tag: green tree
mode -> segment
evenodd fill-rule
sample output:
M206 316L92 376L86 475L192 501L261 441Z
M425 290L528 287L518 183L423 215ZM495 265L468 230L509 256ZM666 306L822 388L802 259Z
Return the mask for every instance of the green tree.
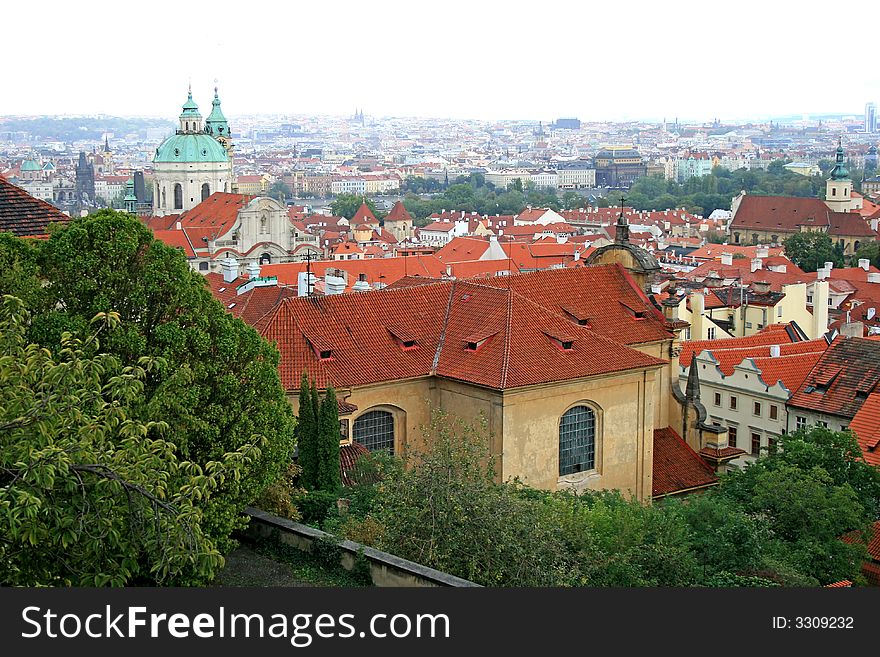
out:
M210 499L198 502L205 516L203 527L224 552L230 548L230 532L245 525L239 510L254 500L287 469L293 450L293 417L277 372L279 353L250 327L228 313L207 289L203 277L192 271L182 253L153 239L152 232L131 215L106 209L57 227L46 242L36 246L41 292L33 307L28 339L56 351L66 331L81 339L88 334L90 319L99 313L116 312L120 319L118 327L103 339L103 347L125 366L135 366L141 357L158 358L163 363L145 377L142 397L131 408L133 418L143 422L164 421L169 425L179 457L207 468L208 464L248 445L260 445L260 455L242 469L241 478L225 480ZM29 288L32 284L21 280L20 287Z
M855 260L862 259L868 259L874 267L880 268L880 242L876 241L872 241L865 244L861 245L854 258Z
M296 435L298 450L298 463L302 470L301 481L305 488L310 490L318 488L317 474L318 470L318 446L316 441L318 424L318 410L314 405L311 393L310 381L308 375L304 372L302 378L299 396L299 413L297 418Z
M797 233L784 240L783 245L786 256L806 272L814 272L826 262L833 262L835 267L843 266L844 258L841 249L833 243L830 236L823 232L814 231Z
M4 520L0 546L0 584L19 586L93 586L139 584L193 584L209 582L223 563L221 552L205 530L204 503L229 480L239 480L261 451L251 443L202 465L179 459L174 430L164 421L141 421L139 407L148 377L163 366L162 360L143 356L130 366L103 350L101 342L121 325L118 313L97 313L84 340L65 332L56 351L28 341L29 317L20 299L6 295L0 308L0 466L0 507Z
M292 192L287 184L280 180L277 180L271 184L268 190L268 196L274 198L283 203L285 203L287 199L293 196Z
M337 400L334 389L330 386L326 389L325 397L320 406L317 436L317 453L318 459L317 486L320 490L335 492L342 488L339 441L340 437L340 429Z
M330 209L334 216L340 216L348 219L352 219L362 204L366 203L370 210L377 219L382 219L385 215L376 206L373 200L364 196L360 196L351 194L339 194L330 205Z

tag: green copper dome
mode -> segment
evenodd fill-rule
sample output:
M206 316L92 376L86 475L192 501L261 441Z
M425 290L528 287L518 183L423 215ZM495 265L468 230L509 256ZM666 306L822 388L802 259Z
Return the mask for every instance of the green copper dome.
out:
M228 162L228 156L222 145L212 137L203 133L190 133L188 134L176 134L165 140L157 149L153 162L158 163L193 163L216 162Z
M849 180L849 173L845 163L844 150L842 146L842 143L839 139L839 144L836 153L836 162L834 167L831 172L831 180L837 181L840 180Z
M21 171L40 171L41 169L40 165L36 161L32 160L27 160L23 162L20 168Z
M198 105L194 101L192 97L191 88L188 93L188 97L182 108L183 110L180 118L186 117L190 117L201 116L198 110Z

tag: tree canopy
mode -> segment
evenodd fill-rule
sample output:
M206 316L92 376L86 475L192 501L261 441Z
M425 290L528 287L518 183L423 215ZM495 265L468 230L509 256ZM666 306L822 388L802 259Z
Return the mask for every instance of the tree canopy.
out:
M383 218L386 214L379 210L373 200L367 197L353 194L339 194L330 205L330 209L334 216L339 216L344 217L349 220L353 218L362 204L366 203L370 210L377 219Z
M26 331L29 341L57 352L66 333L83 340L88 335L91 319L100 313L117 313L118 325L101 341L104 352L117 358L123 367L136 366L144 356L158 363L144 376L141 394L130 402L130 418L144 423L165 422L177 457L203 467L247 446L260 446L259 456L242 466L241 477L226 479L211 497L196 502L203 514L203 528L223 553L229 548L229 533L244 523L239 509L252 501L285 471L293 455L293 417L277 372L278 352L251 328L231 315L212 297L202 276L192 271L182 253L153 239L152 232L131 215L107 209L75 220L68 225L55 227L48 241L33 246L34 256L11 240L0 241L0 260L16 259L19 269L30 274L13 280L3 277L0 292L24 297L30 316Z
M807 272L814 272L826 262L832 262L836 268L844 265L844 258L842 250L839 246L833 244L831 237L823 232L802 232L793 235L784 240L783 244L786 256L803 270Z

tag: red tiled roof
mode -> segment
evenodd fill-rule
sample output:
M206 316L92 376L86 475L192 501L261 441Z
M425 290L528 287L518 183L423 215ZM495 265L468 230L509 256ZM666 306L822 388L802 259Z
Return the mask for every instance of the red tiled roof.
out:
M425 376L433 374L498 389L574 379L624 370L659 367L664 362L582 327L515 290L460 281L448 282L361 294L286 299L256 327L266 338L276 342L282 355L280 373L284 384L289 390L297 386L304 370L316 379L320 388L330 384L340 387ZM388 329L389 322L415 336L416 348L403 350ZM570 337L573 343L568 350L548 336L547 332ZM316 341L333 356L322 360L315 355ZM637 342L623 330L618 330L615 337ZM468 349L468 342L482 342L475 351ZM581 283L585 283L591 272L584 268ZM559 270L551 273L564 276L569 272ZM549 286L560 292L565 286Z
M295 290L289 287L277 286L256 287L242 294L238 294L237 287L248 282L247 278L239 277L230 283L224 281L222 274L213 272L204 275L213 296L224 305L228 312L253 326L284 299L295 295Z
M654 430L653 453L653 472L652 495L655 498L695 489L703 488L716 484L718 479L713 470L671 427Z
M839 212L830 212L828 234L832 236L846 236L857 237L878 238L877 232L871 230L870 226L866 221L859 213Z
M413 222L413 218L408 212L401 201L397 201L394 205L389 213L385 218L385 222L405 221L411 223Z
M796 332L785 330L788 325L770 325L776 328L772 330L763 330L756 334L750 336L734 338L723 338L711 340L695 340L683 342L681 346L681 352L679 358L679 364L684 367L689 367L693 356L705 350L714 352L725 349L746 349L760 346L781 345L794 342L800 342Z
M230 229L237 219L239 211L249 203L254 197L249 195L215 192L205 200L180 215L178 219L182 228L190 233L190 239L205 237L213 238L222 235Z
M852 582L849 580L841 580L841 581L826 585L825 588L845 588L852 587Z
M340 445L340 466L343 485L347 486L351 486L357 483L350 478L348 474L354 467L358 459L364 456L369 456L370 452L366 447L355 441Z
M153 230L154 238L161 241L167 245L176 248L181 248L187 257L195 257L195 253L191 244L187 238L186 234L181 230Z
M880 467L880 392L874 392L869 395L855 415L849 425L850 430L856 435L864 460L872 465Z
M371 224L378 224L378 221L368 206L364 201L351 219L351 225L356 225L364 223Z
M762 345L730 349L707 349L715 360L720 371L725 376L731 376L737 366L749 359L760 372L761 380L768 386L773 386L780 380L789 391L796 390L829 345L824 339L813 340L777 345L781 354L776 357L770 357L770 345Z
M870 539L867 544L867 550L872 560L880 562L880 520L873 522L871 529L871 534ZM848 543L864 543L864 538L861 531L856 530L848 533L841 537L841 540Z
M37 198L9 182L4 178L0 177L0 232L9 232L19 237L34 236L44 236L48 234L48 226L52 223L67 223L71 218L47 202Z
M440 232L447 233L451 231L455 228L455 224L448 222L434 222L430 224L425 226L420 229L423 233L425 231L432 232Z
M863 404L869 393L873 391L880 381L880 343L868 339L853 337L838 337L829 347L789 401L791 407L802 408L847 418L853 418Z
M434 255L440 260L446 262L459 262L477 260L484 254L489 247L489 240L473 237L455 237L449 242L437 251Z
M818 198L774 196L762 196L746 195L742 199L731 224L731 231L745 231L754 230L785 233L799 231L800 225L817 226L828 226L830 210L824 202Z

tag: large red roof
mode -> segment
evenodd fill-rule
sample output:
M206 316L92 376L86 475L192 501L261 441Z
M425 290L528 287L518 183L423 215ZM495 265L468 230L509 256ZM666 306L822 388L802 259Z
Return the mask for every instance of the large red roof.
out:
M690 490L702 488L717 484L718 480L713 469L686 443L673 428L654 429L652 496L656 498Z
M880 382L880 342L868 339L855 337L838 337L830 346L796 392L789 401L791 407L800 408L847 418L853 418L869 395Z
M49 203L33 196L24 190L12 184L0 176L0 232L9 232L20 237L47 236L49 224L58 222L66 224L71 218Z
M769 345L784 345L801 341L799 334L786 324L777 324L750 336L709 340L696 340L682 342L679 364L684 367L689 367L693 356L705 350L711 351L715 354L722 350L746 350L743 356L764 353L749 351L753 348L765 346L769 355Z
M498 389L505 389L621 371L657 367L666 362L625 346L670 335L656 326L646 333L642 327L654 325L654 320L617 319L612 327L612 318L622 310L595 315L601 332L581 326L558 307L581 304L581 298L570 299L567 285L552 285L553 276L573 281L572 273L578 273L581 286L600 288L609 281L621 286L627 283L615 266L568 271L563 270L508 277L511 287L451 281L370 293L286 299L256 326L264 336L276 342L282 355L280 371L285 387L296 388L304 370L317 379L319 385L349 386L425 376L433 374ZM533 277L546 273L537 284L513 284L514 279ZM415 341L414 347L402 348L399 338L402 330ZM544 291L539 299L528 295L539 289ZM330 351L330 357L320 359L321 352ZM599 332L613 333L612 339Z
M827 227L829 222L828 216L831 212L826 204L820 199L807 197L763 196L746 195L742 199L731 224L730 231L743 231L758 230L764 232L798 232L801 225Z

